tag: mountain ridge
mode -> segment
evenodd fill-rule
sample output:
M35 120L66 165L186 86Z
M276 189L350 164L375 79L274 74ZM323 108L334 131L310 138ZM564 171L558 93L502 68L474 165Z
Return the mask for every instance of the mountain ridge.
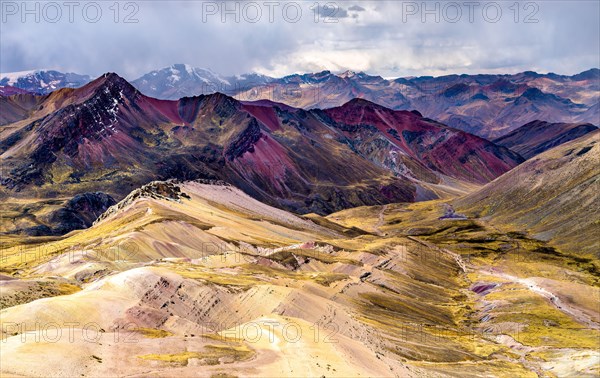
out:
M542 74L530 71L513 74L454 74L436 77L426 76L390 79L385 79L380 76L348 71L336 74L328 70L312 73L298 73L276 78L254 73L241 75L225 76L204 68L196 68L186 64L177 64L147 73L131 82L142 92L152 98L175 100L185 97L221 92L242 101L267 100L305 109L338 107L355 98L365 98L389 108L397 110L408 110L415 109L427 117L451 126L489 139L498 137L515 129L518 126L541 118L550 122L577 123L596 123L600 116L600 69L593 68L574 75ZM25 83L33 73L21 84L15 83L16 87L43 94L51 92L47 87L32 88ZM16 81L14 74L7 78L0 77L0 84ZM76 86L56 80L56 88L63 86Z
M352 100L345 107L366 109L371 116L363 126L348 122L339 110L331 109L309 111L263 102L259 104L245 103L221 93L183 98L177 101L153 99L144 95L117 74L108 73L78 89L63 89L44 96L7 97L15 106L35 100L26 111L16 113L12 123L5 125L0 133L0 150L5 169L1 177L3 196L22 196L33 190L43 196L55 194L58 187L63 195L102 191L118 200L129 193L131 189L155 180L221 179L235 185L261 201L296 212L324 214L354 206L403 202L449 195L448 181L456 180L471 185L481 185L520 163L522 158L505 148L424 118L413 112L395 111L364 100ZM429 154L418 147L420 142L433 151ZM463 151L455 156L451 151L458 148Z

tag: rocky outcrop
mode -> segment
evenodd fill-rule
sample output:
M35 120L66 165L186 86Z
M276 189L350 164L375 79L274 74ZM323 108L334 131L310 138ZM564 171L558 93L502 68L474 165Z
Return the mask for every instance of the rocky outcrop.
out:
M260 128L256 119L252 119L245 130L228 146L225 152L227 159L231 161L247 152L254 152L254 145L261 137L261 132Z
M166 200L180 202L184 199L190 199L189 195L184 192L182 192L176 180L171 180L167 181L155 181L145 185L140 188L133 191L121 201L107 209L94 223L95 224L109 217L132 203L136 200L143 197L149 198Z

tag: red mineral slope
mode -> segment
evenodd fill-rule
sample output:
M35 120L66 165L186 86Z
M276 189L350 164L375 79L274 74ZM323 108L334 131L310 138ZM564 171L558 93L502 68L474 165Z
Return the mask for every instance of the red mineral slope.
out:
M418 112L394 111L362 99L355 99L340 107L329 109L324 111L345 134L354 142L358 149L369 155L380 152L375 147L385 148L390 154L394 151L412 158L436 172L471 182L486 183L511 169L524 160L520 156L503 147L498 146L484 139L422 117ZM380 145L382 140L386 141L385 146Z

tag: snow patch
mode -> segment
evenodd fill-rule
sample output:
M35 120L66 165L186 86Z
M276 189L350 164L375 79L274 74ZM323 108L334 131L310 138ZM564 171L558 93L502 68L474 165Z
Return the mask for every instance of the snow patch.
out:
M23 71L4 73L0 73L0 80L4 80L4 79L8 78L8 85L12 85L16 83L19 79L23 77L32 76L38 73L45 71L46 70L31 70L29 71Z

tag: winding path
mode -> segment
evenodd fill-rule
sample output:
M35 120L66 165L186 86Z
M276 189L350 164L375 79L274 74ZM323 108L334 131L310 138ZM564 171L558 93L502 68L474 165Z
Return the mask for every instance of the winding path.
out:
M378 222L374 225L374 229L376 233L380 236L385 236L383 232L379 228L384 225L385 221L384 216L384 214L388 207L388 205L383 205L381 210L379 213L378 218Z
M548 290L537 285L532 278L521 278L497 271L492 268L489 269L479 270L485 274L504 279L520 284L529 290L549 300L551 304L559 310L575 319L579 323L583 324L592 329L600 330L600 325L579 309L564 302L556 295Z

